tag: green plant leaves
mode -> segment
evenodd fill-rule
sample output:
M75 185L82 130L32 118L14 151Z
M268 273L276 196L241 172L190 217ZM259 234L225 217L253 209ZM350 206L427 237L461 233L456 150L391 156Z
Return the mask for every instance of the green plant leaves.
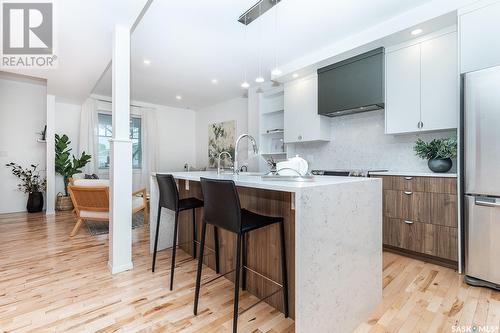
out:
M434 139L427 143L419 138L416 142L414 149L416 155L426 160L438 158L440 159L453 158L457 157L457 142L456 138L448 138Z
M67 188L68 178L73 176L74 174L81 173L84 166L90 162L91 156L83 152L79 158L76 158L73 154L70 159L72 149L68 146L72 143L67 135L63 135L55 134L55 168L56 172L64 177L66 195L68 195Z
M30 193L41 192L45 191L46 187L46 178L42 178L37 170L38 165L31 164L29 168L24 168L19 165L12 162L5 165L10 168L11 168L14 175L20 179L21 183L16 186L21 191L25 193Z

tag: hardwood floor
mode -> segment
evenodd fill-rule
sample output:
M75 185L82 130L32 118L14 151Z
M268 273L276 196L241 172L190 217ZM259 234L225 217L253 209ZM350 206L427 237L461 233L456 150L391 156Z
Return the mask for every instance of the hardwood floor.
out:
M41 214L16 214L0 215L0 332L228 332L232 323L232 284L224 278L203 287L200 302L200 313L196 318L191 314L196 266L192 259L182 263L176 271L175 288L172 293L168 289L170 251L160 251L156 274L150 272L151 257L149 253L148 227L139 228L133 231L134 270L112 276L107 267L107 235L90 236L85 227L73 240L68 237L74 224L73 216L67 213L47 218ZM390 253L384 253L384 300L365 322L355 332L452 332L452 325L487 325L491 328L498 327L500 319L500 293L488 289L471 287L464 284L462 277L452 270ZM239 323L240 332L294 332L294 323L265 303L260 304L241 315ZM241 309L253 303L257 299L247 293L241 293ZM204 268L204 279L208 279L216 273ZM180 260L190 257L181 251ZM332 332L340 332L339 328L332 328Z
M484 288L471 287L464 283L462 277L453 270L432 264L426 263L384 251L383 270L383 301L364 323L357 328L356 333L369 332L485 332L499 332L500 318L500 292Z
M156 273L151 273L151 256L149 252L149 232L147 226L133 231L133 270L112 276L107 267L108 254L107 235L90 236L85 227L71 240L69 235L75 221L71 214L66 213L47 218L41 214L18 214L0 215L0 331L6 332L227 332L232 328L233 294L233 284L224 278L202 287L198 317L193 317L193 301L196 263L186 254L179 250L178 261L188 258L187 262L181 263L176 271L174 291L170 292L168 286L170 251L161 251L157 259ZM294 322L263 302L240 316L239 327L241 332L294 332ZM243 291L240 296L240 308L245 309L258 299ZM206 267L203 277L205 281L216 274Z

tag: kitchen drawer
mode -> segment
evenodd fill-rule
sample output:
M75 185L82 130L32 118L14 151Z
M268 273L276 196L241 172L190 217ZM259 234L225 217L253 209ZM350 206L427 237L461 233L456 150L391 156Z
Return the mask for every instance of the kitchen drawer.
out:
M440 193L457 194L457 182L456 178L440 177L424 177L402 176L382 176L384 190L398 190L402 191L425 192Z
M442 178L434 177L429 177L427 192L438 193L457 194L457 180L456 178L452 178L440 177Z
M436 193L430 193L431 201L431 205L430 209L431 213L430 219L430 223L444 226L457 228L458 224L458 211L457 202L458 198L457 195L452 194Z
M422 253L424 252L424 224L400 219L396 219L384 217L383 236L383 242L384 244L412 251Z
M384 217L413 221L411 222L417 222L430 223L431 209L430 211L431 193L409 191L389 190L384 190Z
M430 255L455 261L458 261L458 248L457 241L458 235L457 228L437 225L429 224L424 224L424 245L425 243L424 253Z

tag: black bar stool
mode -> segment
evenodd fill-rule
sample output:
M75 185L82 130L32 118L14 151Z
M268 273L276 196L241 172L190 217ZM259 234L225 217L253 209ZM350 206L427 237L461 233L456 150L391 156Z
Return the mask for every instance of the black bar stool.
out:
M173 176L169 174L157 174L156 176L159 189L159 198L158 213L154 248L152 266L152 272L155 271L156 256L157 252L161 213L161 209L164 208L174 211L175 213L174 231L171 264L170 286L170 290L173 290L173 285L177 244L178 228L178 217L180 212L188 210L192 210L193 250L193 258L196 258L196 247L197 243L196 236L196 221L195 210L204 206L203 201L193 197L184 199L179 199L178 189ZM218 235L217 228L214 228L214 237L216 264L216 272L219 273L219 256ZM201 256L203 256L203 252L200 248Z
M282 285L284 308L284 314L287 318L289 313L288 304L288 287L286 257L284 238L284 219L281 217L272 217L260 215L244 209L241 209L239 197L234 182L230 180L218 180L201 178L201 185L205 203L204 208L204 217L202 226L200 255L198 264L194 304L194 315L197 315L200 288L203 257L203 249L205 241L206 229L206 225L210 224L236 234L237 238L235 256L236 254L234 297L233 332L237 332L238 306L240 278L240 271L243 267L243 275L242 277L243 291L246 287L246 276L245 271L246 251L244 243L244 236L249 232L278 222L280 230L281 259L282 277ZM241 263L243 255L243 266Z

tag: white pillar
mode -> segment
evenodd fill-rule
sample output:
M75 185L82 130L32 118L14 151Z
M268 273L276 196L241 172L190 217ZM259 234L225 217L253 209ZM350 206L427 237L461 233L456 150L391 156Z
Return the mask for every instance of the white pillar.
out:
M113 44L112 73L112 107L113 137L111 141L110 186L110 221L109 244L109 259L108 266L113 274L132 269L132 212L132 143L129 137L130 119L130 29L122 25L115 25Z
M56 197L55 192L55 183L56 179L55 174L55 95L47 95L47 105L46 103L47 110L46 147L46 178L47 182L46 195L46 214L49 215L55 214L55 201Z

